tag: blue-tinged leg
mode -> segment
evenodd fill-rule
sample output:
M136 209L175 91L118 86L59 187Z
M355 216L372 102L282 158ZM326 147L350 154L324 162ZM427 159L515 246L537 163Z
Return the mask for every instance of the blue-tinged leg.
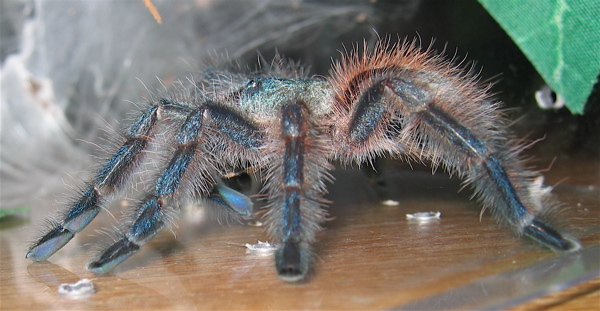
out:
M326 215L321 198L326 191L322 180L327 178L326 171L330 166L327 161L325 150L325 142L321 140L319 134L309 121L310 112L302 101L296 101L283 104L281 112L281 146L273 146L279 153L279 163L275 163L275 171L267 187L269 191L270 209L269 213L272 233L281 241L281 247L275 254L275 264L277 273L282 280L292 282L299 281L306 278L309 272L311 263L311 244L315 241L315 236Z
M112 244L92 262L87 266L92 272L100 274L108 272L122 262L138 251L140 247L154 237L166 224L166 207L174 203L176 194L182 183L184 175L193 159L197 150L204 120L208 114L213 122L212 126L217 128L220 132L237 144L245 148L257 150L260 146L262 137L256 126L243 118L233 110L208 102L202 107L191 112L181 126L175 138L178 144L166 168L156 181L154 193L141 204L137 217L123 238ZM247 197L225 186L216 186L216 191L223 204L240 213L251 213L251 203Z
M88 266L89 271L99 274L106 273L138 251L142 245L154 237L166 224L166 215L165 206L171 201L171 197L177 190L181 184L183 176L194 156L198 143L198 136L201 131L205 108L199 108L191 113L184 122L176 135L178 145L170 161L161 176L157 179L153 195L149 196L141 205L136 219L131 226L125 236L110 246L92 262Z
M148 108L131 126L125 135L126 141L98 172L90 186L84 191L79 200L74 203L71 209L67 212L62 221L54 227L40 239L34 243L27 253L26 257L35 261L45 260L61 248L73 238L76 233L82 231L99 213L102 196L109 194L120 188L141 160L143 152L152 136L152 131L157 118L158 105L153 105Z
M303 243L302 238L303 233L301 208L302 200L302 192L304 184L304 156L306 137L306 122L303 117L303 106L299 103L289 103L283 107L281 122L282 135L285 145L285 149L282 161L283 195L282 208L282 246L276 253L275 257L276 269L281 279L288 281L295 281L303 279L308 271L310 259L309 251Z
M505 220L521 234L538 242L556 251L574 251L580 248L580 244L557 230L537 217L536 212L540 207L534 207L530 196L537 194L531 192L532 186L531 181L524 179L519 180L517 171L513 173L514 178L512 179L500 160L501 154L496 154L469 130L443 111L432 105L427 108L426 112L421 113L421 117L429 125L437 130L445 137L456 146L475 163L469 170L470 177L478 194L482 194L483 200L489 200L494 202L492 208L503 216ZM515 183L521 184L521 186L529 184L526 191L518 191ZM505 162L516 161L514 154L512 159L502 155Z
M520 159L514 147L493 135L506 135L505 126L498 120L494 120L493 110L480 103L470 103L472 109L479 110L479 119L486 115L490 119L478 120L473 117L468 121L472 123L472 127L467 127L454 116L445 111L424 89L431 86L417 87L417 73L413 78L385 80L381 83L401 98L410 117L424 125L423 130L428 132L420 138L422 146L433 149L428 151L434 162L443 161L447 167L466 177L473 186L477 195L484 205L490 208L520 234L528 237L556 251L574 251L580 248L580 244L543 221L539 215L543 207L538 205L540 193L533 190L535 186L532 180L533 173L526 171L524 161ZM490 128L482 126L490 123L495 124ZM463 103L453 103L458 105Z
M88 264L87 268L94 273L99 274L103 274L108 272L140 249L139 245L131 241L126 238L122 238L111 245L94 261Z

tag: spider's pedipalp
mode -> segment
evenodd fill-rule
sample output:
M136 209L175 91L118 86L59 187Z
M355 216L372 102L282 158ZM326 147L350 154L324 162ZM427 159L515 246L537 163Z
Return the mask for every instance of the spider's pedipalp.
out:
M216 203L226 207L238 214L243 216L247 216L251 215L252 211L253 204L250 198L243 194L233 189L221 184L216 184L208 199Z

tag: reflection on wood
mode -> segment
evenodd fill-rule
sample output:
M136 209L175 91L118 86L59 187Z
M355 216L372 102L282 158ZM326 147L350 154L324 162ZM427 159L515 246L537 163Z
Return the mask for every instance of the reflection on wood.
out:
M315 269L308 282L297 284L284 283L276 277L272 258L246 254L245 244L268 240L263 228L241 225L221 226L194 222L181 215L173 234L168 231L161 233L137 254L116 269L115 273L107 276L95 276L84 268L97 247L93 246L107 237L94 231L114 225L114 219L106 215L94 222L48 262L37 263L24 259L28 241L38 230L33 226L48 213L39 211L32 214L33 222L23 225L23 221L13 217L1 221L0 305L2 310L19 309L70 310L91 309L237 309L374 309L389 308L434 295L485 277L532 264L557 255L549 251L518 240L485 214L479 222L480 206L469 199L469 190L458 192L460 183L439 173L433 176L429 171L395 171L391 177L398 206L385 206L379 203L363 175L356 171L335 171L337 180L328 198L335 202L330 209L331 219L318 237ZM600 165L598 161L566 160L546 174L548 184L561 183L553 190L559 199L571 206L560 217L568 220L574 234L587 246L600 243ZM598 279L554 296L534 301L532 306L558 306L567 302L570 308L594 309L598 307ZM69 300L59 297L57 290L60 283L73 283L83 278L90 278L98 291L93 297L82 300ZM406 213L441 211L441 220L424 223L407 221Z

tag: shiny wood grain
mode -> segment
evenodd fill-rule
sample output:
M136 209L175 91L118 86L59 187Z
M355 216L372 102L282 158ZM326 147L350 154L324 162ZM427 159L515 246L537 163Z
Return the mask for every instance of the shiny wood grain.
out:
M594 280L575 286L564 291L534 300L512 309L513 311L536 310L542 310L555 311L564 310L577 311L600 310L600 279L594 279Z
M221 226L215 221L202 216L202 210L197 208L188 209L179 215L178 225L161 233L138 253L121 265L111 275L97 276L85 270L85 265L101 245L105 245L111 240L99 230L118 224L110 214L104 213L70 243L46 262L39 263L31 262L24 257L29 242L39 230L35 227L49 214L52 199L41 199L39 208L35 206L30 217L11 217L0 221L0 309L5 310L74 310L91 309L114 310L130 309L207 310L244 310L333 309L358 310L391 308L440 293L484 277L498 274L554 257L554 253L518 240L487 214L480 218L480 208L476 202L469 200L470 192L466 189L458 192L461 183L456 179L415 166L414 170L398 168L392 169L390 175L394 189L392 199L398 200L399 206L390 207L380 204L364 175L357 171L337 170L333 173L337 180L328 197L334 202L330 208L331 219L318 237L315 268L309 281L298 284L289 284L277 279L272 258L246 254L245 244L269 240L263 228L239 224ZM571 231L587 246L600 243L600 160L587 157L561 157L546 174L548 184L558 183L553 193L570 207L559 214L570 224ZM556 294L525 303L519 310L542 308L593 310L598 304L599 281L595 280ZM75 282L83 278L90 278L97 288L96 294L84 300L71 300L60 297L57 292L59 284ZM426 211L441 211L441 220L424 224L408 221L405 214ZM116 203L111 215L119 215L127 206ZM542 165L548 164L550 160L542 160Z

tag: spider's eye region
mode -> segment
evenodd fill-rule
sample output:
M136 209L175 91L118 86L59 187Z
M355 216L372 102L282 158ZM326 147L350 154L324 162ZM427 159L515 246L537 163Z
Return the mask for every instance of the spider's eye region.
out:
M261 91L262 87L262 80L252 79L247 84L244 91L247 95L252 96Z
M261 80L253 79L249 81L246 86L246 90L250 91L255 90L260 90L260 89L262 86L262 82Z

